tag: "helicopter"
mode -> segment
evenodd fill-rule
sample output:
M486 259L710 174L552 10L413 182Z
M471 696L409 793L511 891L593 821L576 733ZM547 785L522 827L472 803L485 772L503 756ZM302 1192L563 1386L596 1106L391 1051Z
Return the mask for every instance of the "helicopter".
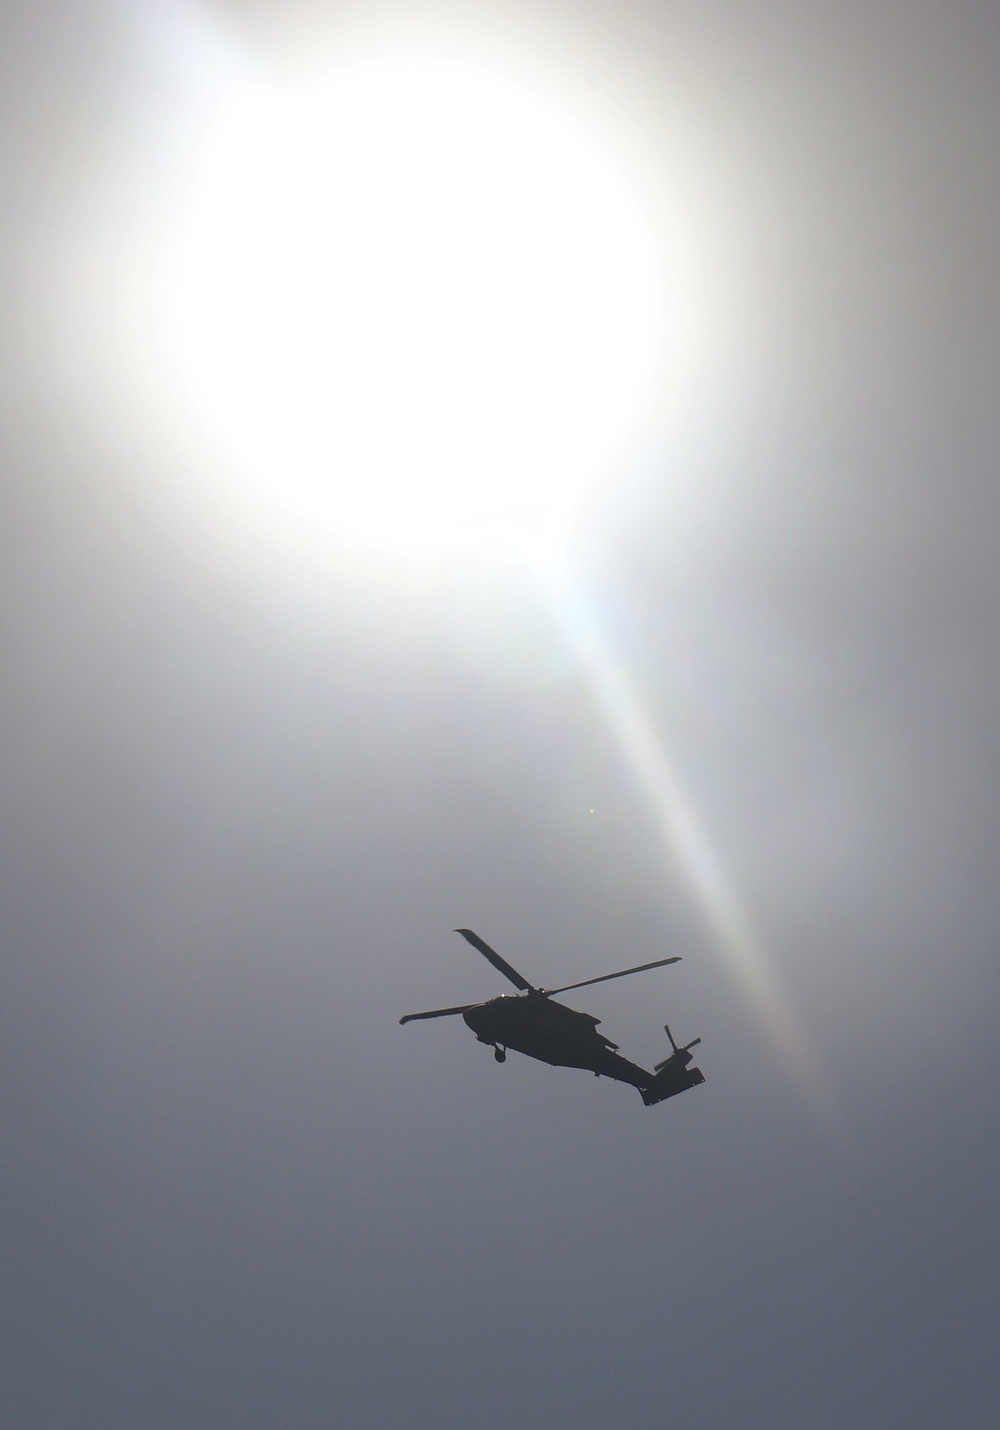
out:
M600 1019L553 1001L556 994L679 962L677 955L552 989L536 988L471 929L461 928L455 930L518 989L520 996L502 995L483 1002L408 1014L399 1019L399 1024L460 1014L480 1042L493 1047L496 1061L504 1064L509 1048L554 1066L576 1067L637 1087L645 1106L651 1106L705 1081L700 1069L691 1066L693 1048L701 1042L700 1036L679 1047L665 1024L672 1051L651 1073L621 1057L617 1045L596 1030Z

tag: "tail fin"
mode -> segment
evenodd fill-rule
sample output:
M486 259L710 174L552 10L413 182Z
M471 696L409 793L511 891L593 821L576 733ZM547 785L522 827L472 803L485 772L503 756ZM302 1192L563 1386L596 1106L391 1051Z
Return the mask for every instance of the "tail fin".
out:
M656 1064L652 1083L641 1092L645 1105L651 1106L705 1081L700 1069L689 1066L692 1061L691 1049L702 1041L699 1036L684 1046L677 1046L668 1026L664 1026L673 1052L668 1058Z

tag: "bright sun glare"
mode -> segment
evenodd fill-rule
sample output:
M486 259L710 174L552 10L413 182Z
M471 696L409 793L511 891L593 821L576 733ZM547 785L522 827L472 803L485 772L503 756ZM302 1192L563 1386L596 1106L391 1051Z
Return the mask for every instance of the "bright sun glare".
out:
M649 396L659 351L661 300L655 243L618 158L566 108L495 65L453 56L399 53L357 60L290 94L240 85L219 104L181 220L161 300L166 349L201 420L262 517L405 553L540 533L559 523L626 447Z

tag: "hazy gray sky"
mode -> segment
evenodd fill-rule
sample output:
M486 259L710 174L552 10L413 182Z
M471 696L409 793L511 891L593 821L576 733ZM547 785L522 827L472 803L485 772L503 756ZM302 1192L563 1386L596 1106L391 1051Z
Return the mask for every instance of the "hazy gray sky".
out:
M993 4L544 4L474 23L541 74L549 64L619 117L653 175L649 205L668 228L696 192L738 309L682 442L661 434L620 474L578 554L578 603L564 628L528 584L462 566L419 579L341 556L318 575L223 539L189 496L212 472L165 391L130 399L130 338L114 304L144 281L140 233L169 211L169 116L181 113L188 49L207 28L281 73L376 12L332 5L105 3L24 5L2 21L2 582L2 1059L5 1297L0 1419L23 1429L264 1430L735 1425L751 1430L884 1430L992 1426L998 1410L997 1062L1000 804L1000 486L1000 13ZM473 926L530 979L552 985L678 952L681 965L569 996L643 1065L664 1056L664 1020L686 1039L700 1033L705 1086L648 1111L632 1089L512 1056L501 1069L458 1020L398 1028L400 1013L507 992L501 977L450 931ZM731 941L670 837L669 781L679 779L755 946ZM572 641L587 609L625 705ZM703 165L671 185L679 132ZM435 10L436 33L473 23L456 5ZM750 963L757 958L789 1011L777 1016Z

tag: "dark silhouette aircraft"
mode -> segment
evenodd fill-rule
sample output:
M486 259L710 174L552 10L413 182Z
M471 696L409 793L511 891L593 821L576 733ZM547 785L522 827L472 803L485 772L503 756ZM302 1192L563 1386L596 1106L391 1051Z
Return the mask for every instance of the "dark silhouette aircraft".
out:
M478 1004L470 1004L405 1015L400 1023L460 1014L481 1043L492 1045L497 1063L504 1063L509 1048L552 1065L582 1068L636 1086L648 1107L704 1082L703 1074L692 1063L691 1049L701 1041L700 1037L679 1048L665 1026L673 1052L650 1073L620 1056L616 1045L597 1031L600 1019L553 1001L556 994L678 962L680 957L671 957L552 989L537 989L469 928L456 930L520 991L521 996L503 995Z

